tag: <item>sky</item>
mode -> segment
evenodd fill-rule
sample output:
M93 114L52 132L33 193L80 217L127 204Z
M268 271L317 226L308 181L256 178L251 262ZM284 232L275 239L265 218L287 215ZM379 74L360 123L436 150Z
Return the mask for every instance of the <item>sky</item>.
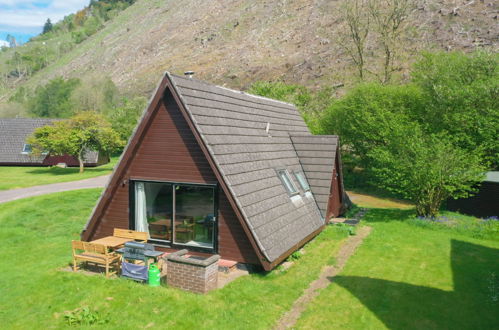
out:
M49 17L54 24L65 16L80 10L90 2L89 0L0 0L0 39L5 41L7 33L15 36L17 40L25 42L31 37L41 33L44 24Z

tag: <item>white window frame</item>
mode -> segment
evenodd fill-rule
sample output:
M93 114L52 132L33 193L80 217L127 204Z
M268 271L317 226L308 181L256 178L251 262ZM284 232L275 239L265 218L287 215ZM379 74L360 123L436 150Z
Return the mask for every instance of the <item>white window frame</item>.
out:
M32 152L32 148L31 144L24 143L22 152L20 153L25 154L31 154ZM30 150L28 151L26 151L26 147L29 146Z

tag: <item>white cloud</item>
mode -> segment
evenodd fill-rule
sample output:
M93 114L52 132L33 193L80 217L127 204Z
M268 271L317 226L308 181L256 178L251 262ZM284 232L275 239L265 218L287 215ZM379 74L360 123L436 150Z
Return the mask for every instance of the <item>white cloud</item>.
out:
M58 0L44 1L45 6L36 5L41 3L43 1L13 0L0 0L0 27L4 26L8 26L12 29L18 28L20 29L33 28L43 26L48 17L54 23L60 20L66 16L81 9L89 3L89 0Z

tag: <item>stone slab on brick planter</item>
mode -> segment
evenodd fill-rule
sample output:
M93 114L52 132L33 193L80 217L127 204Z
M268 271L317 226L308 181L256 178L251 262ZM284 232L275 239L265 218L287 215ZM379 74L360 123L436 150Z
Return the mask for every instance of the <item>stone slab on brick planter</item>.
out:
M195 256L185 256L189 252L185 249L178 251L170 254L166 256L167 262L167 282L169 286L176 287L185 290L197 293L206 293L217 288L218 282L218 263L220 256L216 255L206 258Z

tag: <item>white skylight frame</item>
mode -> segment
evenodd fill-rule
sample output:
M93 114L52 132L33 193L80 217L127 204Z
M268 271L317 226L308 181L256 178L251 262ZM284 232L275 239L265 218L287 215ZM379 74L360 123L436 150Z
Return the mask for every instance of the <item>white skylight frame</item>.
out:
M311 189L307 179L303 171L294 171L293 173L297 182L299 183L302 189L306 192L310 191Z
M292 196L299 195L299 191L293 181L289 173L286 169L278 169L276 171L279 178L289 196Z

